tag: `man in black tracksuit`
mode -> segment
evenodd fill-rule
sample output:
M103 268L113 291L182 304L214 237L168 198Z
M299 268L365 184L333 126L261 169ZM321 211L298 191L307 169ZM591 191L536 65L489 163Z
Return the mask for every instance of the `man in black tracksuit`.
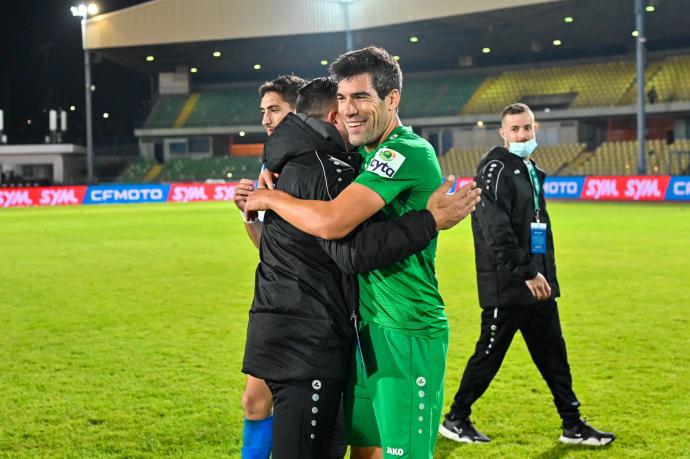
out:
M559 441L571 444L579 443L594 446L604 446L616 438L613 434L596 430L580 419L579 403L573 391L570 371L556 301L560 293L556 272L552 231L543 191L545 175L529 157L536 147L534 115L525 104L513 104L503 111L501 132L505 145L495 147L482 158L477 169L476 183L483 189L482 200L472 218L479 300L482 311L481 333L474 352L468 362L450 410L439 429L443 436L459 442L488 442L489 438L477 430L470 421L471 406L486 390L499 368L516 332L520 329L533 360L553 394L555 405L563 422L563 434Z
M437 234L436 215L424 210L411 212L394 221L367 223L341 241L325 241L300 231L271 211L265 214L260 251L261 261L256 271L255 294L250 313L243 367L245 373L266 380L274 398L273 458L328 458L328 451L353 347L358 296L357 274L401 260L426 247ZM287 115L273 133L265 145L264 158L267 169L281 174L276 188L302 199L331 200L353 181L359 169L359 155L347 153L343 139L333 124L322 121L338 114L334 82L328 79L316 79L300 90L300 97L306 97L310 89L318 90L321 85L329 86L332 96L332 110L311 110L313 117L303 113ZM299 97L296 109L301 110Z

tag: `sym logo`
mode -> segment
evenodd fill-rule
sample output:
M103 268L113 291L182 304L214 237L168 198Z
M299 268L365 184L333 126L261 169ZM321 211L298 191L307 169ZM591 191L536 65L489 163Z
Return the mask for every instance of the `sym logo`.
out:
M0 207L4 207L6 208L13 207L28 206L32 206L33 202L31 198L28 190L0 190Z
M235 194L235 185L217 185L214 191L213 200L217 201L221 201L232 200Z
M617 180L614 178L591 178L586 183L585 196L596 200L604 198L619 198L619 193L617 187Z
M75 189L45 189L41 191L39 203L41 205L46 205L51 206L69 204L78 204L81 203L75 193Z
M403 456L404 454L404 450L401 448L386 447L386 454L389 454L395 456Z
M172 201L177 202L207 201L209 200L203 185L196 186L175 186L173 192Z
M659 189L659 183L658 179L650 178L645 179L628 179L626 185L626 189L624 193L625 196L634 200L639 200L642 198L661 198L662 195Z

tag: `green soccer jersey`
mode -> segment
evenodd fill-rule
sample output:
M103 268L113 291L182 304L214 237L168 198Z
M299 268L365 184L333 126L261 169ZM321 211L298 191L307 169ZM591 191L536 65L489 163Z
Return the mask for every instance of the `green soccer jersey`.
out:
M448 326L443 301L439 293L435 270L435 254L437 243L435 238L427 248L395 264L359 276L360 296L360 312L363 320L398 330L402 333L418 336L432 336L447 332ZM364 157L361 173L354 181L371 189L381 196L386 203L381 212L385 218L394 218L413 210L424 209L431 194L442 182L440 167L433 148L428 142L413 132L409 127L399 126L375 149L368 153L360 148L360 152Z

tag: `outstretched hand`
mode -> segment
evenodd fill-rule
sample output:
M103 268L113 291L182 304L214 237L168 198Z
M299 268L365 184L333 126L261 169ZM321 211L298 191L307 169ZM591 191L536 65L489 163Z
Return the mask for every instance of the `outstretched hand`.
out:
M474 181L467 183L451 194L448 193L455 180L455 176L449 175L443 184L433 192L429 199L426 207L432 214L436 222L437 230L445 230L453 227L475 210L475 206L480 202L481 189L477 188Z

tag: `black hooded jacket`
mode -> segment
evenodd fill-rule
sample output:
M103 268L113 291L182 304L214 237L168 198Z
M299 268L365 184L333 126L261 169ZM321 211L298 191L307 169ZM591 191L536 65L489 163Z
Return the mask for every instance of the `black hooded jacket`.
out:
M547 247L545 255L531 254L531 223L536 221L533 193L528 169L523 160L502 147L498 146L488 152L480 161L475 179L482 192L481 202L472 216L472 227L474 239L478 288L480 305L484 308L526 306L535 304L539 301L532 295L525 282L540 273L547 279L552 290L552 297L557 298L560 293L557 279L552 231L543 191L545 173L536 168L540 184L539 203L539 221L547 224Z
M427 210L410 213L396 220L364 224L345 238L337 241L325 241L297 229L271 210L265 214L260 247L260 263L256 271L254 300L250 310L243 368L244 372L259 378L275 381L321 378L342 380L346 377L354 332L351 319L357 308L358 300L357 273L396 262L426 247L437 234L434 218ZM280 173L276 188L302 199L333 200L357 176L359 155L346 153L340 134L331 124L303 115L289 114L278 126L265 145L264 162L269 170Z

